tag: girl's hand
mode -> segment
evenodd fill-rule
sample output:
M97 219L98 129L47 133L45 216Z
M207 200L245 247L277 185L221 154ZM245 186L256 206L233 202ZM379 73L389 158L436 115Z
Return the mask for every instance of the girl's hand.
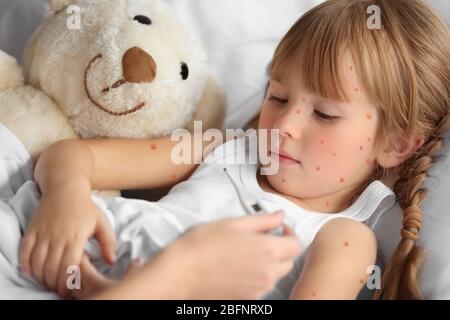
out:
M69 265L80 265L84 251L84 247L89 238L93 236L97 239L100 245L104 259L109 263L114 263L116 241L115 236L108 221L101 211L91 199L90 193L73 183L61 185L58 191L54 191L44 194L21 242L20 257L20 265L22 272L35 277L40 284L51 290L56 291L62 296L68 297L69 293L66 283L67 276L66 272Z
M118 280L108 278L102 274L94 267L90 261L88 256L84 253L80 267L81 279L81 289L75 289L71 291L71 297L81 300L88 299L101 292L106 291L118 283ZM124 276L127 277L136 272L143 266L143 261L139 258L131 261Z

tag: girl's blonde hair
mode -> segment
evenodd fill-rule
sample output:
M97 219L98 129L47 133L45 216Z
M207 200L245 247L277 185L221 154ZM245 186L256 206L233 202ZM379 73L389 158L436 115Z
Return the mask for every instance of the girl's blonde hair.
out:
M287 70L301 70L298 75L309 91L332 100L344 101L348 100L340 75L347 66L343 64L345 52L351 52L355 68L370 99L377 107L380 119L374 143L376 148L412 139L418 133L425 137L425 143L407 160L398 167L388 169L377 166L372 175L355 194L354 201L373 180L394 176L398 178L393 188L404 216L400 242L383 275L381 289L375 293L374 299L421 299L422 295L417 280L418 271L422 261L423 251L414 243L418 239L422 217L420 206L429 191L423 186L429 169L437 159L436 153L440 150L444 142L444 134L450 130L449 110L450 98L450 34L447 26L422 0L329 0L314 8L301 17L282 39L274 55L270 70L271 77L275 79ZM380 29L369 28L368 7L374 5L379 8L381 20Z

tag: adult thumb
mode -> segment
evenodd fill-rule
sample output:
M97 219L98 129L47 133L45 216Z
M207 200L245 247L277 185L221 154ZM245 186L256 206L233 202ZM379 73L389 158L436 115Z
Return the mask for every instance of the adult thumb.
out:
M238 227L244 230L259 232L263 233L274 229L279 226L283 223L284 211L278 211L273 213L256 213L250 216L238 219L237 224Z
M111 225L107 219L103 214L99 214L99 218L97 222L96 229L94 235L97 240L99 244L101 249L102 255L106 262L110 264L114 264L116 259L116 246L117 244L116 237L112 229Z

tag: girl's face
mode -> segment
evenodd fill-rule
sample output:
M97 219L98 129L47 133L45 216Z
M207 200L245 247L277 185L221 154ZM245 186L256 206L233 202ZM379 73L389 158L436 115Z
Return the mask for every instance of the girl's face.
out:
M344 85L350 101L346 103L331 101L306 91L304 83L301 83L298 76L287 75L279 81L271 80L265 99L262 105L259 123L259 129L279 129L279 154L269 151L271 159L279 158L279 169L277 173L266 177L273 189L283 194L298 198L319 198L331 200L332 196L348 194L366 180L375 168L375 157L374 142L378 120L376 108L369 102L363 88L356 75L355 68L350 61L346 67ZM276 148L270 144L270 132L267 137L269 141L268 151Z

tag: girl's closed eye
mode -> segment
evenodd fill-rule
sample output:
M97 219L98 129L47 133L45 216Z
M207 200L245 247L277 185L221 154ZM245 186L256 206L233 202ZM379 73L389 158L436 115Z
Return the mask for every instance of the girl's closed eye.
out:
M317 117L318 117L320 121L326 122L330 122L330 123L335 121L340 117L336 116L333 116L325 114L317 110L314 111L314 112ZM288 100L271 94L268 100L271 101L275 102L278 105L283 106L287 104L288 102Z
M328 122L332 122L338 119L340 117L336 116L331 116L323 113L319 111L316 110L314 111L316 115L321 121Z
M268 100L271 101L273 101L278 104L283 105L287 103L288 101L288 100L283 98L272 95L270 95Z

